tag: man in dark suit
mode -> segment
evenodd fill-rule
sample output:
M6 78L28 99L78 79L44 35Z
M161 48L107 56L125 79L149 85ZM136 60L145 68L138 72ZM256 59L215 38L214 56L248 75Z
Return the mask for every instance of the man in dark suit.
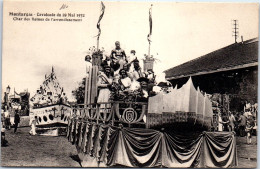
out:
M20 117L18 113L18 110L15 110L14 124L14 133L16 133L18 125L20 122Z

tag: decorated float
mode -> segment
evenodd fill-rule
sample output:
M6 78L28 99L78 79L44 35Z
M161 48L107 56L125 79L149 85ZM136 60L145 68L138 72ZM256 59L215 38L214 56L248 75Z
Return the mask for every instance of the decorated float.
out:
M31 124L35 119L36 127L36 133L42 135L50 135L54 136L63 135L66 133L66 129L71 113L71 109L68 103L66 95L63 90L58 81L55 73L53 68L49 76L45 75L45 79L40 87L37 91L35 95L30 99L30 118Z
M92 53L92 65L86 77L85 104L75 108L79 114L71 119L68 124L67 137L70 142L76 146L82 167L176 167L180 168L193 167L229 167L237 165L236 152L236 142L234 133L230 132L211 132L213 112L212 111L212 104L207 95L194 86L191 77L183 87L173 87L167 82L156 83L153 79L149 79L149 73L153 72L153 63L154 59L150 57L150 51L144 62L145 71L139 72L136 59L132 62L140 77L136 80L139 86L133 89L127 88L124 81L126 74L122 73L122 69L128 70L123 66L119 72L119 81L116 72L112 78L112 83L108 80L104 80L104 85L109 92L109 99L105 102L101 102L99 98L101 91L100 79L103 70L106 74L107 67L102 65L103 53L98 49ZM102 7L101 16L98 22L98 27L100 30L100 21L104 13L104 5L102 2ZM150 47L151 28L148 37ZM119 47L114 50L123 52ZM151 8L150 10L150 25L151 23ZM113 58L113 49L111 53L111 58ZM134 80L129 84L135 84ZM160 90L152 90L157 87ZM109 77L109 73L105 77Z

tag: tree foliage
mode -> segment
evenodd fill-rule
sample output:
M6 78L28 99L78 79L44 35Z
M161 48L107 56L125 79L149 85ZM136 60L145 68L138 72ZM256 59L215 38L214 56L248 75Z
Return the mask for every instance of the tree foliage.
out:
M85 90L85 82L86 78L83 78L81 82L79 82L78 86L74 91L73 89L72 94L77 101L77 104L84 104Z

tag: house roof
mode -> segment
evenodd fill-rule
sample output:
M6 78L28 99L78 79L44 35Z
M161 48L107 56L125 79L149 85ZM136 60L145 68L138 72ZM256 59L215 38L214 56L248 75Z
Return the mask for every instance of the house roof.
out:
M212 52L177 66L164 71L166 75L166 80L178 79L183 77L200 75L212 73L237 69L249 67L258 65L258 38L254 38L243 42L233 44Z

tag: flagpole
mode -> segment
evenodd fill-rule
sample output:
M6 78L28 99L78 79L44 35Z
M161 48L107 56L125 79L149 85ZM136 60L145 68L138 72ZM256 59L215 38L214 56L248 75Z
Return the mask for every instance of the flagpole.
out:
M99 48L99 35L97 38L97 52Z
M149 45L148 52L148 56L150 59L150 46L151 44L149 40Z
M153 4L151 4L151 6L149 10L149 17L150 31L148 40L149 44L148 51L148 58L150 58L150 51L151 45L151 41L152 29L151 31L152 27L152 22L151 24L152 20L151 22L152 18L152 8Z

